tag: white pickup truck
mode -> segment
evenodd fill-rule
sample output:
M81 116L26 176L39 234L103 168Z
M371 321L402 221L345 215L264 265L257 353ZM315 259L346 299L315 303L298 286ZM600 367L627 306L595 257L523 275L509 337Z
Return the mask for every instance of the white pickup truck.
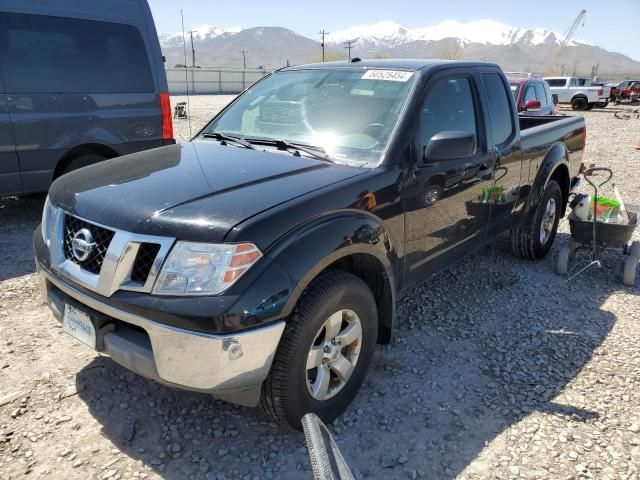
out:
M573 110L589 110L596 106L602 108L606 107L608 103L610 91L610 87L604 86L591 86L591 80L587 78L567 77L545 77L544 80L549 84L552 94L556 94L560 103L570 103Z

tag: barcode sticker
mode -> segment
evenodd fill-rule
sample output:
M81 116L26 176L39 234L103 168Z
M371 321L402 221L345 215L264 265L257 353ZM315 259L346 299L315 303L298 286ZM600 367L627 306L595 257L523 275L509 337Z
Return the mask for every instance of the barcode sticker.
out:
M402 71L386 70L368 70L363 74L362 79L376 80L393 81L402 82L406 82L413 76L413 72Z

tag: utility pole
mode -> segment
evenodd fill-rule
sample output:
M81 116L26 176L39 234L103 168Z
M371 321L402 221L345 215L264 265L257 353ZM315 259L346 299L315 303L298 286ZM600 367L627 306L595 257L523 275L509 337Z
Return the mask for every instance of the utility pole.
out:
M242 52L243 58L243 72L242 76L243 82L243 90L246 89L246 52L243 48Z
M322 30L319 32L322 36L321 46L322 50L322 61L324 64L325 60L325 34L326 36L329 32L324 31L326 30Z
M356 42L356 40L349 40L344 43L344 48L347 49L348 53L348 60L350 63L351 59L351 50Z
M190 34L190 38L192 51L192 68L195 68L196 66L195 52L194 45L193 36L194 30L190 30L192 31L186 32Z

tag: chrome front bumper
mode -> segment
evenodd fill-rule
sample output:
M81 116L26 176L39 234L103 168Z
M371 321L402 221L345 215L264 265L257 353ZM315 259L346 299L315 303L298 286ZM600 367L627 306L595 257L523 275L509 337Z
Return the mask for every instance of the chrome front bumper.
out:
M50 308L58 320L62 319L65 300L71 299L115 321L115 329L111 328L103 333L100 351L110 356L114 361L143 376L174 387L210 393L223 399L252 406L257 404L260 385L268 374L285 325L284 321L278 321L267 326L235 334L221 335L207 334L176 328L118 309L80 291L38 265L41 288Z

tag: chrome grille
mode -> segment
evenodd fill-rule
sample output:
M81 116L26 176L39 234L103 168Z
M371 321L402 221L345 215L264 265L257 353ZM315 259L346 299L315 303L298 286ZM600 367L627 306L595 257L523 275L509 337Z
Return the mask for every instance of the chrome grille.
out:
M140 245L134 262L131 274L131 280L135 282L145 283L148 277L154 262L161 247L159 244L149 243L144 243Z
M79 265L85 270L94 274L99 274L106 254L110 244L115 234L114 231L98 226L69 215L65 215L64 228L64 254L67 259ZM73 252L72 242L75 235L82 229L86 229L90 231L95 243L95 247L86 260L80 261L76 258Z

